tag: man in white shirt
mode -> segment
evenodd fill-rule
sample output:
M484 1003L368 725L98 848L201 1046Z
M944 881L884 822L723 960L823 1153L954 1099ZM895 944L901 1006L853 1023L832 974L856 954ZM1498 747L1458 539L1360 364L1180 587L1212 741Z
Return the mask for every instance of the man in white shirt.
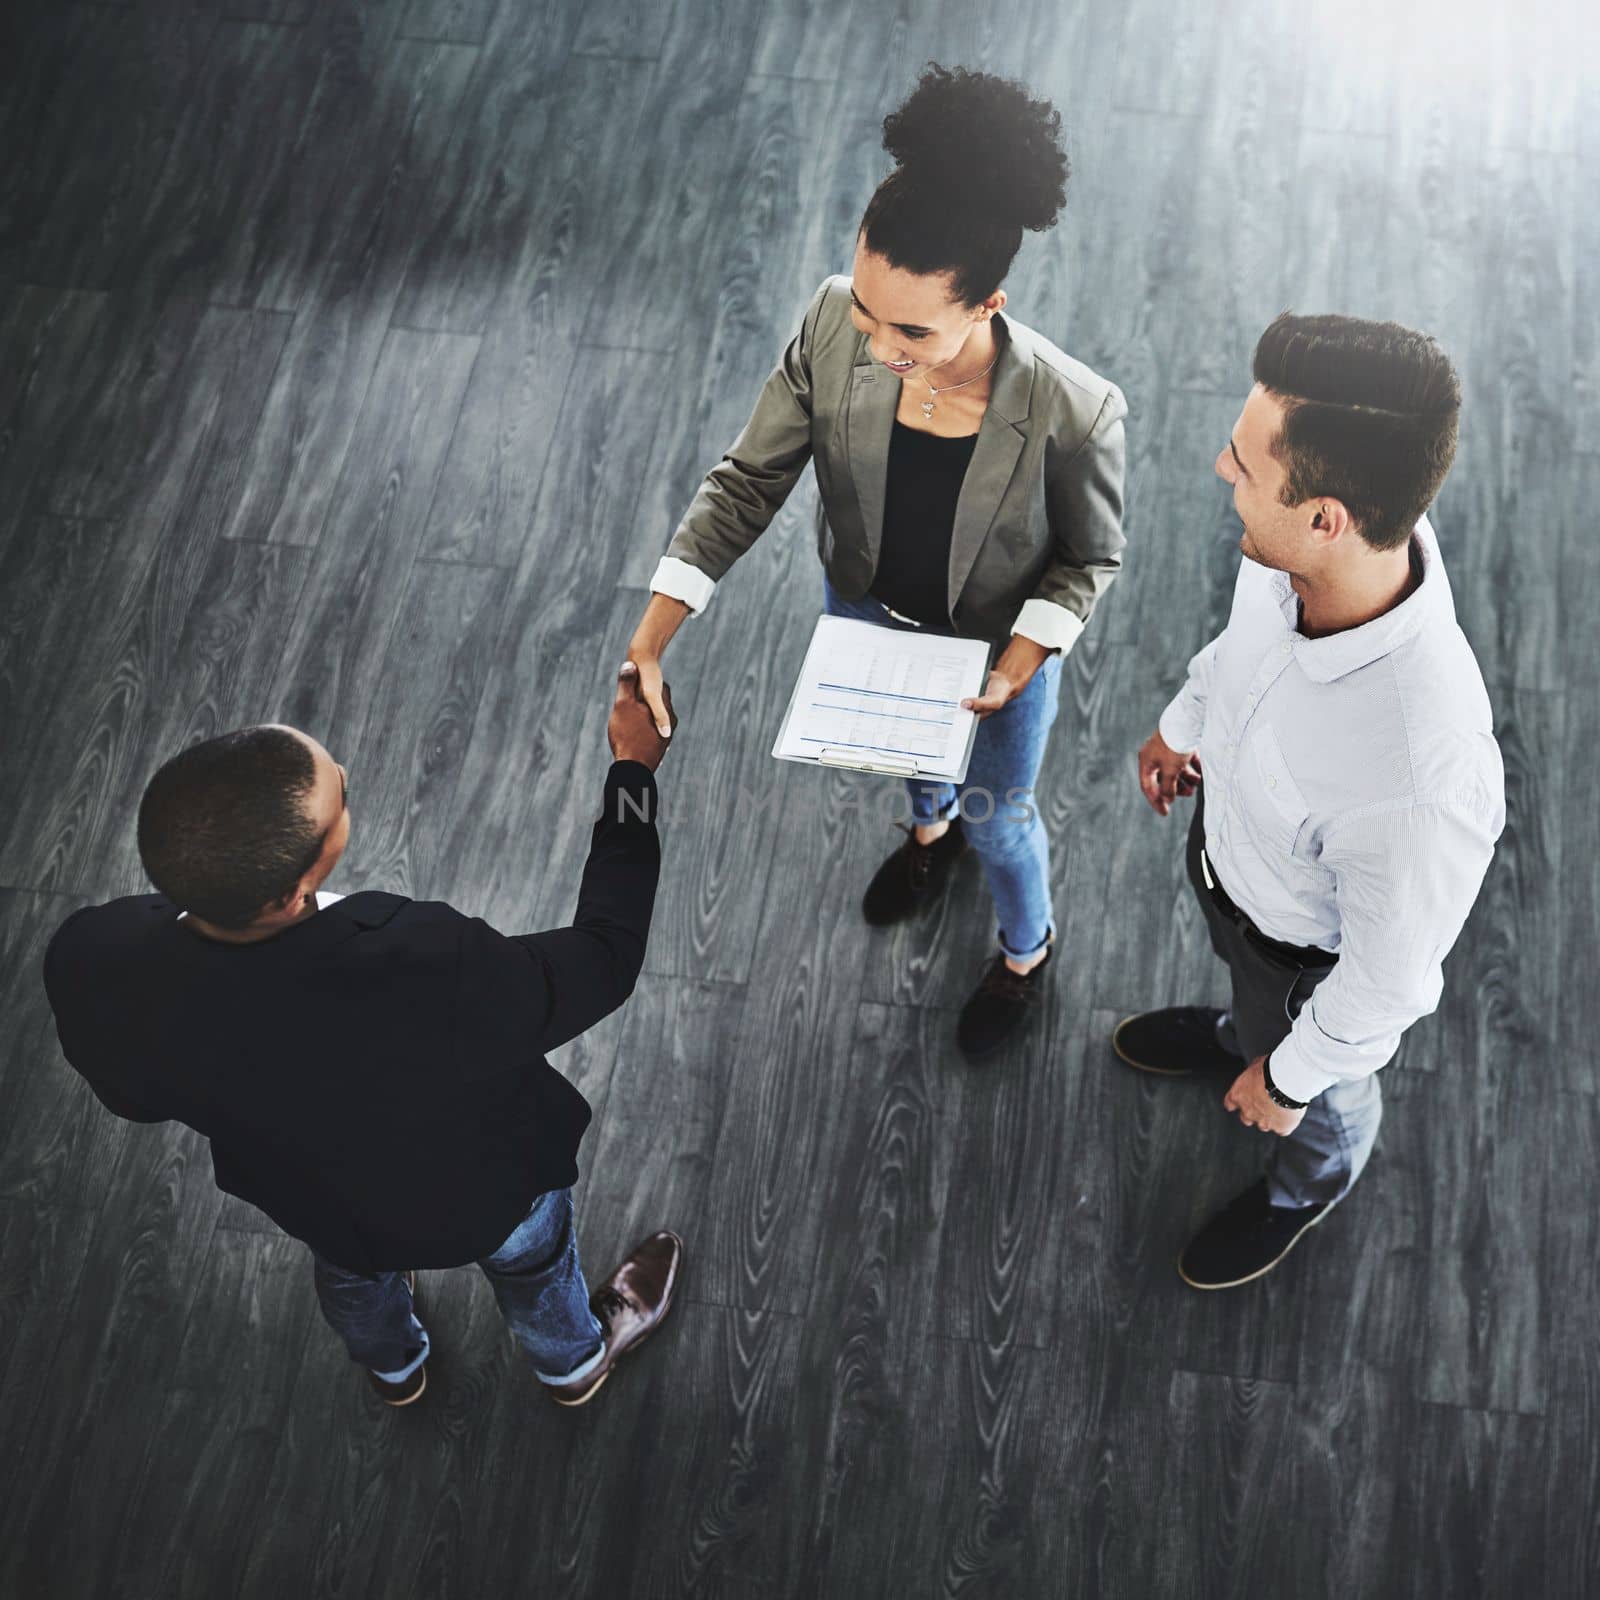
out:
M1264 1178L1228 1205L1188 1243L1178 1271L1194 1288L1228 1288L1265 1274L1348 1192L1371 1154L1382 1112L1376 1072L1391 1059L1406 1028L1438 1005L1444 960L1471 909L1504 822L1503 770L1482 675L1459 625L1435 537L1425 515L1453 461L1460 385L1447 357L1430 338L1390 323L1284 314L1262 336L1254 357L1255 384L1216 463L1243 524L1242 561L1227 627L1190 661L1187 680L1138 754L1141 791L1162 817L1180 796L1197 798L1188 849L1190 877L1233 986L1231 1008L1175 1007L1123 1020L1112 1038L1119 1057L1136 1068L1172 1076L1210 1067L1229 1073L1224 1105L1246 1124L1279 1135Z

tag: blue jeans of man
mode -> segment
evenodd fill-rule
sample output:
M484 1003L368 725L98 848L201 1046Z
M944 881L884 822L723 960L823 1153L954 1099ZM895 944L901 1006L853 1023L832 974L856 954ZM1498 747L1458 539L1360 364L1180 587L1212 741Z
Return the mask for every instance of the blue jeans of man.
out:
M906 780L914 822L928 824L960 814L965 834L981 864L996 909L1001 950L1019 961L1036 955L1054 936L1049 885L1049 842L1038 809L1035 787L1050 730L1057 713L1062 656L1051 654L1016 698L979 723L966 777L961 785L923 779ZM870 595L856 601L842 600L824 575L824 608L828 614L859 619L901 630L954 636L954 628L903 620Z
M585 1377L603 1354L603 1329L589 1307L589 1294L578 1257L571 1191L563 1188L537 1197L524 1219L497 1250L476 1262L488 1278L502 1314L513 1336L531 1358L536 1376L549 1385ZM370 1275L350 1273L313 1252L316 1291L324 1318L345 1343L351 1359L390 1381L402 1381L426 1360L431 1346L427 1332L413 1312L411 1292L399 1270Z

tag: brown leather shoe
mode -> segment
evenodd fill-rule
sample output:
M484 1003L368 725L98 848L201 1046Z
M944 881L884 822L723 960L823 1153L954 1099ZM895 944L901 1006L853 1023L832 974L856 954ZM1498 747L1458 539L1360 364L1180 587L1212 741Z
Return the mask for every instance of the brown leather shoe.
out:
M377 1394L390 1406L405 1406L419 1398L426 1388L426 1361L405 1379L397 1383L387 1381L369 1370L368 1374L369 1382ZM415 1303L415 1270L407 1270L403 1275Z
M605 1329L603 1352L596 1367L572 1384L544 1385L557 1404L570 1407L585 1404L608 1378L617 1360L638 1346L657 1327L670 1308L682 1260L683 1244L677 1234L662 1230L639 1244L591 1298L590 1307Z

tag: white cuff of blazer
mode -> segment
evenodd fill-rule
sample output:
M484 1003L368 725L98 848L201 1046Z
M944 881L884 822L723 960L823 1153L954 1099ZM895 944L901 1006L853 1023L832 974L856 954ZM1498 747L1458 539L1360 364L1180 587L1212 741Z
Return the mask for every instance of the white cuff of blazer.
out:
M677 558L662 557L649 583L650 590L679 600L694 613L702 611L709 602L716 586L716 581L690 564Z
M1084 623L1077 615L1064 606L1037 597L1025 601L1011 631L1014 635L1019 634L1049 649L1059 649L1065 656L1084 630Z

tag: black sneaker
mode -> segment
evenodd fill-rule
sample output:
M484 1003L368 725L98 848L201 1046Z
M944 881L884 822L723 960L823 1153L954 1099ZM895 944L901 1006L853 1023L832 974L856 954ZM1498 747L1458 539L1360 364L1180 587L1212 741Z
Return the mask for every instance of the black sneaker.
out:
M997 955L959 1015L957 1030L957 1043L968 1060L976 1062L996 1052L1037 1015L1045 988L1045 975L1054 952L1048 948L1044 957L1029 973L1020 976L1008 967L1003 953Z
M1302 1235L1327 1213L1333 1201L1302 1208L1275 1207L1269 1203L1267 1181L1263 1178L1236 1198L1206 1224L1183 1251L1176 1266L1184 1281L1196 1289L1213 1290L1238 1286L1263 1276L1285 1257Z
M907 840L879 867L864 896L861 910L868 925L888 926L926 908L938 897L953 865L967 847L958 815L940 838L928 846L917 842L915 828L896 823L907 832Z
M1245 1058L1223 1048L1217 1037L1217 1024L1225 1014L1221 1009L1204 1007L1174 1007L1125 1018L1112 1033L1112 1044L1118 1056L1126 1063L1142 1071L1164 1075L1185 1075L1197 1070L1243 1070Z

